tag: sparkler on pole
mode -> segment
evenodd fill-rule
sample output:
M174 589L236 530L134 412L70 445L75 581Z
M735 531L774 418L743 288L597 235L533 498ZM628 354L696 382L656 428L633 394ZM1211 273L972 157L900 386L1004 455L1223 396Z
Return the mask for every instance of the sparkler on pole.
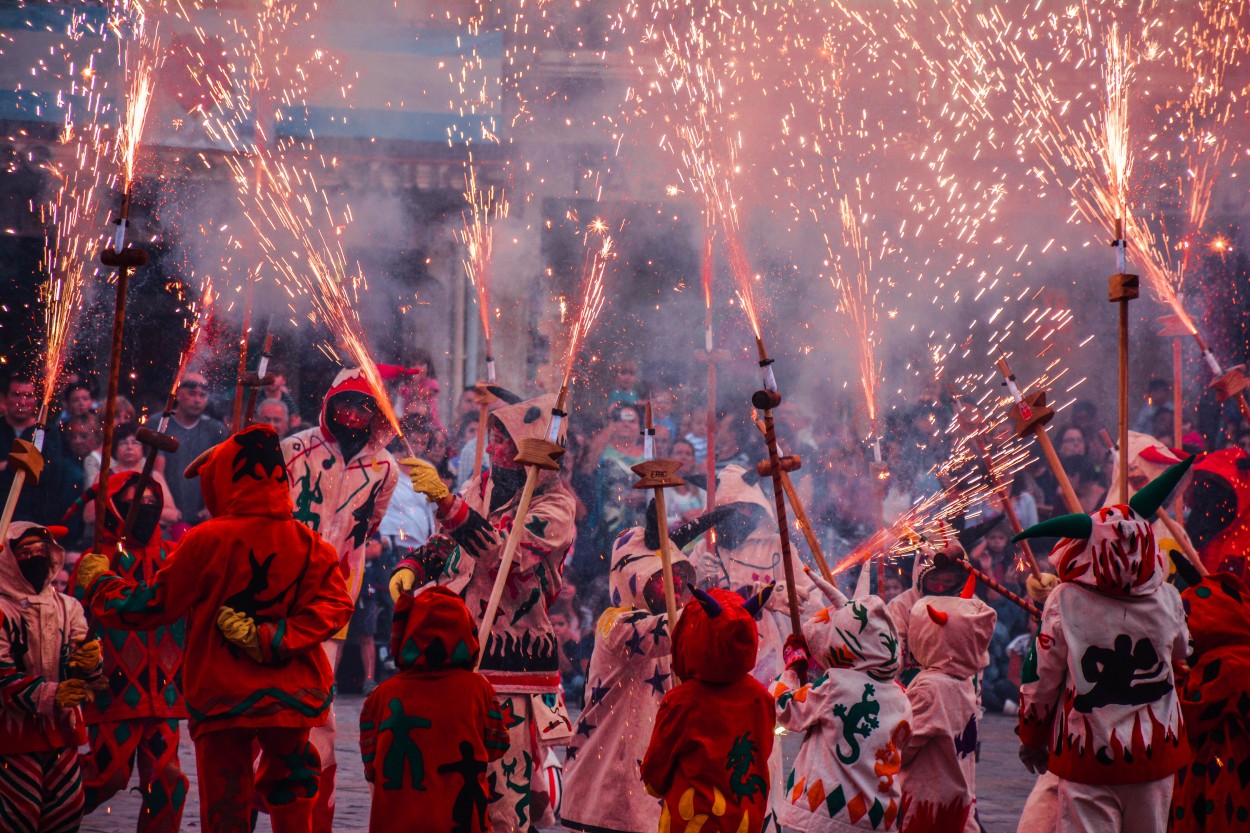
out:
M655 432L652 422L651 402L647 402L645 409L645 420L642 432L644 440L644 461L630 468L640 479L633 485L634 489L652 489L660 540L660 554L668 623L677 622L676 591L674 584L664 489L685 485L685 481L675 474L681 464L675 460L656 459L654 443Z
M716 471L716 434L718 429L717 414L717 373L716 362L728 360L728 351L715 348L714 341L712 306L712 290L714 275L714 233L710 215L704 241L704 248L701 278L705 304L705 330L704 349L696 351L696 359L707 364L706 411L706 509L715 508ZM708 535L711 546L715 547L715 530Z
M979 581L1001 596L1019 607L1035 620L1040 621L1042 612L1028 600L1015 593L994 578L970 563L962 559L948 559L949 563L953 563L973 576Z
M1046 391L1039 390L1026 395L1021 391L1005 357L1000 357L996 364L1014 401L1009 413L1014 420L1016 433L1021 437L1030 434L1036 439L1058 483L1062 495L1069 512L1076 513L1084 512L1078 498L1045 429L1045 425L1054 417L1054 410L1046 404Z
M272 350L274 338L271 315L266 324L266 328L256 372L245 373L241 380L242 385L249 389L246 406L241 427L245 427L251 424L253 420L260 388L273 384L274 378L269 374L268 369L272 356Z
M532 499L540 470L554 471L559 469L559 459L565 452L561 440L563 422L567 417L567 398L572 371L582 344L602 309L604 301L604 279L607 265L614 256L611 238L605 234L606 226L597 219L588 232L603 235L599 247L587 253L581 280L581 304L566 349L562 382L556 403L551 412L546 437L521 439L515 461L526 467L526 477L515 516L518 520L509 531L491 595L479 627L479 641L483 648L478 660L487 653L486 646L509 575L524 524L519 520L525 517Z
M956 417L958 424L984 464L992 494L1001 511L1007 518L1014 536L1021 533L1024 529L1015 510L1007 485L1000 481L993 454L984 436L986 428L983 415L973 406L962 401L955 391L951 389L951 394L956 403L957 412ZM1021 540L1018 544L1024 556L1025 563L1032 575L1037 578L1041 573L1028 540Z
M779 459L781 472L780 481L787 499L795 515L798 526L813 555L822 576L832 583L833 575L805 509L790 476L790 472L800 470L802 460L796 455L791 454L787 455L783 454ZM761 477L768 477L772 475L771 461L765 460L757 463L756 470ZM767 438L766 426L762 420L755 418L753 420L762 437ZM779 443L777 450L781 451Z

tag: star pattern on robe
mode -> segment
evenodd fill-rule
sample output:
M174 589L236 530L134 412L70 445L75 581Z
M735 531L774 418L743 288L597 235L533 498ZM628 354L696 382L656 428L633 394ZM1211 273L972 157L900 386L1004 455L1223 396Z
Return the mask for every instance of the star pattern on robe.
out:
M642 645L645 638L645 633L636 629L632 635L625 641L625 645L630 651L630 656L638 655L642 655L644 652Z
M534 535L540 538L545 537L547 528L549 521L541 518L537 515L532 515L529 521L525 525L525 529Z
M667 625L666 618L662 619L657 617L657 621L653 627L648 633L657 643L662 639L667 637Z
M665 692L663 685L665 681L671 677L671 674L661 672L660 666L657 662L653 675L644 681L651 685L656 694L663 695Z
M576 731L576 735L583 735L588 738L589 738L591 734L598 726L591 724L586 720L582 719L579 723L578 727Z
M588 705L600 704L610 689L610 686L600 686L597 681L591 684L589 700Z

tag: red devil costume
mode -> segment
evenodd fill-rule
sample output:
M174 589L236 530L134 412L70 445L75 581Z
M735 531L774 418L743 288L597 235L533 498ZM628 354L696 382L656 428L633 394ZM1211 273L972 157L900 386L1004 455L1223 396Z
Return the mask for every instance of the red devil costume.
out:
M759 639L755 618L772 588L744 603L738 594L725 590L695 591L696 598L685 606L673 634L673 670L683 682L664 696L641 768L642 779L649 792L662 798L660 833L691 831L706 833L760 833L768 807L769 772L767 762L774 743L775 707L771 695L750 673L755 664Z
M390 645L400 673L380 685L365 701L360 718L360 745L366 779L373 785L370 830L374 832L421 830L478 833L490 830L487 806L492 787L487 777L487 762L500 758L507 749L508 736L489 681L472 670L479 650L475 624L460 598L445 588L431 587L415 597L404 595L397 599Z
M1205 566L1210 572L1223 571L1232 572L1246 580L1250 580L1246 567L1250 552L1250 456L1240 449L1224 449L1204 455L1193 467L1193 481L1186 495L1185 504L1192 508L1185 524Z
M309 728L323 724L333 696L332 674L320 644L349 620L352 609L334 549L293 518L285 465L276 433L269 425L258 425L238 433L206 452L187 470L191 477L198 466L203 496L213 519L190 530L154 577L145 582L124 579L111 571L105 557L89 552L79 565L78 578L98 622L116 629L153 629L186 617L185 699L196 749L202 822L206 832L248 830L254 790L258 787L276 833L308 832L320 773L319 757L308 741ZM256 742L263 752L257 779L248 765Z
M1172 830L1176 833L1207 833L1245 831L1250 820L1250 695L1250 590L1242 580L1228 573L1215 573L1181 594L1188 620L1192 652L1189 672L1181 688L1181 706L1190 748L1190 759L1177 773L1172 805Z
M1030 768L1040 770L1043 764L1058 776L1059 831L1162 831L1166 822L1175 772L1189 757L1172 667L1186 656L1188 638L1179 593L1164 581L1166 570L1149 521L1190 465L1187 460L1137 492L1127 505L1106 506L1092 515L1070 514L1033 526L1016 537L1063 536L1050 555L1061 582L1047 599L1033 657L1025 665L1019 732L1023 747L1021 755Z
M83 803L77 748L85 739L78 706L91 696L80 669L98 670L98 652L84 665L87 625L80 602L56 591L50 580L63 565L64 552L45 527L23 522L11 523L0 553L0 828L7 833L68 833L79 829Z
M103 666L108 688L97 693L95 700L82 706L91 750L83 758L85 813L91 812L127 786L137 758L143 803L138 822L139 832L179 831L188 785L179 765L179 721L187 718L181 687L185 624L182 619L144 632L95 626L92 631L101 637ZM165 562L173 543L161 541L159 521L163 505L162 488L151 483L123 547L117 538L141 476L135 472L115 473L109 479L102 511L106 512L104 543L112 571L123 579L139 582L152 578Z

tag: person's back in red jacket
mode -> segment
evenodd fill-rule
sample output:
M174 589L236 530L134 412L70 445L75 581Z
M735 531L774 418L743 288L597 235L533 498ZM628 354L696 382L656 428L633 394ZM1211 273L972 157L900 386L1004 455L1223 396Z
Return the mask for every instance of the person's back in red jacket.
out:
M148 583L124 579L110 572L107 559L93 553L84 556L78 568L78 583L86 589L93 615L106 626L121 629L152 629L186 617L186 655L183 672L185 698L196 748L203 824L206 830L226 829L251 815L251 770L238 764L251 758L252 743L258 741L264 753L257 784L270 810L275 831L307 830L320 771L319 759L307 741L308 728L323 724L333 696L333 677L320 643L347 623L353 609L332 547L293 518L285 466L275 431L268 425L256 425L236 434L207 452L187 470L190 477L197 465L203 494L212 519L190 530Z
M472 669L479 651L475 625L464 603L451 590L435 586L415 596L401 595L396 602L390 647L401 672L381 684L365 701L360 718L360 744L366 779L373 785L370 831L455 831L459 833L481 833L490 829L486 808L492 791L486 775L488 763L503 756L509 741L492 684Z
M688 829L711 833L758 833L762 828L768 808L769 773L767 763L774 742L775 704L765 688L750 675L758 649L758 633L754 617L763 600L757 596L745 604L736 593L715 588L708 593L696 590L696 599L685 605L673 635L673 670L683 682L667 694L661 703L648 749L641 763L641 777L648 791L662 798L660 829L679 833Z

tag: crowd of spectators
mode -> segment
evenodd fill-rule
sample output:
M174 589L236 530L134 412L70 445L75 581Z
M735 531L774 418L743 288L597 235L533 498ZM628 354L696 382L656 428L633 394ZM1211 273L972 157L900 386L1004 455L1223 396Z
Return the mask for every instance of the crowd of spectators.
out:
M562 474L577 499L577 541L565 569L564 586L550 608L564 653L561 668L571 702L579 702L596 620L607 604L607 567L612 541L624 529L643 522L649 495L635 488L631 467L643 459L642 424L645 403L651 404L656 455L679 461L686 486L667 492L670 525L697 517L706 507L707 406L701 394L689 394L682 386L650 385L635 362L623 361L613 367L605 396L578 409L570 423ZM835 561L877 529L943 487L937 465L949 457L954 404L936 393L894 409L883 424L882 455L889 476L878 507L864 496L872 452L850 422L827 417L845 411L833 406L814 411L791 401L776 410L779 436L804 462L793 478L824 551ZM104 407L93 379L71 373L58 400L59 413L47 426L42 477L23 491L16 516L50 524L68 523L71 558L89 544L92 515L82 496L101 470ZM394 407L413 451L436 466L450 488L459 488L472 477L479 420L479 402L472 387L444 399L429 356L419 354L391 384ZM212 390L204 374L191 370L184 378L166 431L179 439L178 451L158 455L155 472L167 502L161 521L165 536L173 541L208 516L197 483L180 477L186 464L228 434L233 390ZM368 554L366 576L350 640L361 648L360 669L367 689L390 667L386 651L390 622L387 578L394 565L433 533L433 509L402 480ZM1048 428L1084 510L1100 507L1110 487L1112 458L1095 404L1080 399ZM986 598L1000 613L984 695L990 708L1011 708L1014 701L1011 665L1029 625L1017 608L989 593ZM1024 526L1066 511L1054 476L1042 460L1015 475L1011 490L1013 505ZM734 406L716 412L716 469L732 464L753 467L766 451L749 414ZM32 439L38 404L36 387L28 377L12 376L5 380L0 405L0 448L10 447L14 438ZM1004 521L970 546L972 561L1009 587L1022 591L1024 575ZM272 385L259 389L253 419L271 424L284 436L308 425L278 368ZM135 436L140 419L133 404L119 396L111 451L113 471L140 470L146 449ZM1155 380L1134 423L1169 445L1174 444L1170 384ZM910 586L910 566L891 564L880 590L887 599ZM1222 444L1250 449L1250 428L1234 419L1224 428ZM1188 450L1200 450L1202 438L1187 425L1183 442ZM0 462L0 493L12 482L11 466ZM981 517L992 518L996 509L984 505Z

